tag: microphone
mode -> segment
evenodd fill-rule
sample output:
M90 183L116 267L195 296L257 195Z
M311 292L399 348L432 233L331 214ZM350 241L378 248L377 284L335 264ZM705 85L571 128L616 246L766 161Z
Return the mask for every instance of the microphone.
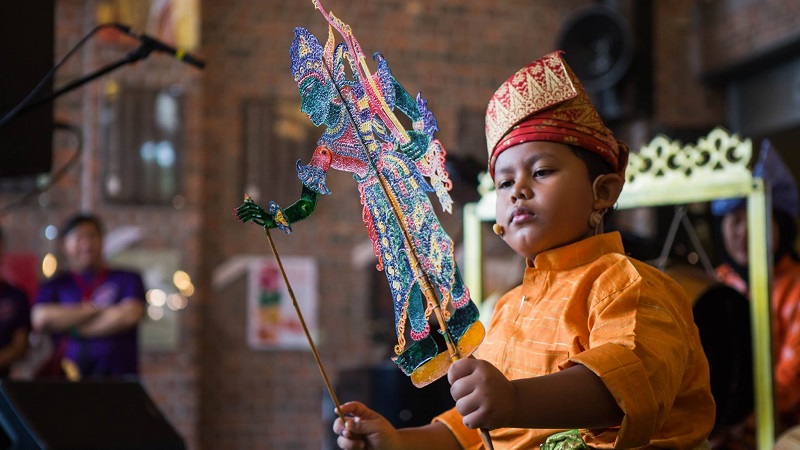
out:
M123 24L115 23L114 27L126 34L138 40L144 45L154 50L166 53L185 63L192 65L200 69L204 69L206 63L186 51L172 47L155 38L143 33L138 33L132 30L131 27Z

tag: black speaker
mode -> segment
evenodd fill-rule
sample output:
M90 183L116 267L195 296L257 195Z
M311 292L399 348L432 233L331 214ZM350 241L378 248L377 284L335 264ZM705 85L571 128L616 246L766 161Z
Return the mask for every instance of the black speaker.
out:
M4 4L4 13L0 15L0 119L26 97L54 65L54 0L10 0ZM50 172L52 163L53 107L51 102L19 115L0 128L0 178L11 178L35 175ZM52 92L52 82L47 82L36 98L41 98Z
M11 450L182 450L186 447L183 440L159 411L138 381L3 381L0 387L0 449Z
M651 54L652 40L652 7L649 1L628 0L624 9L618 0L602 0L578 11L565 21L555 46L564 51L564 57L578 77L604 121L611 122L649 115L651 110L652 60Z

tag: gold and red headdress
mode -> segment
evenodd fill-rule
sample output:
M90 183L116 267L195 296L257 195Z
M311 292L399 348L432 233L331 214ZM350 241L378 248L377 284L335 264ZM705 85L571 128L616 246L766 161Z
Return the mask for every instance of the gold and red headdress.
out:
M580 147L599 155L609 162L615 171L623 175L627 165L628 149L626 145L615 138L613 134L604 124L578 79L564 60L559 50L545 56L522 68L503 83L491 98L486 113L486 133L489 161L489 172L494 177L494 164L498 155L507 148L527 141L550 141Z

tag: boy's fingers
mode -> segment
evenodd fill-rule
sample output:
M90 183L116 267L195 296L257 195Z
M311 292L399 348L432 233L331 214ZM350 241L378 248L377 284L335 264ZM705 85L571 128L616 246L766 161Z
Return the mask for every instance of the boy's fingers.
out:
M352 429L353 419L348 417L344 426L342 424L341 419L336 419L333 429L334 433L338 436L337 441L342 448L358 448L358 443L361 439L361 435ZM343 446L342 443L347 443L347 446Z
M365 419L361 417L355 417L353 418L348 418L346 425L345 435L349 437L359 435L364 436L384 431L381 427L383 423L382 420L377 418L373 419Z
M343 431L345 427L340 418L337 417L334 422L332 428L334 433L337 435L341 436Z
M350 415L367 419L374 417L376 414L375 412L368 408L361 402L348 402L340 405L340 410L343 415Z
M366 435L380 431L380 421L375 419L382 417L360 403L356 402L342 405L342 413L347 415L344 424L339 416L334 421L333 429L334 433L340 436L351 438L358 437L358 435Z
M447 374L448 382L452 385L456 381L470 374L474 369L476 359L471 359L467 358L458 360L452 363L449 368Z
M365 443L362 441L354 441L341 436L337 438L337 444L341 449L348 450L360 450L366 447Z

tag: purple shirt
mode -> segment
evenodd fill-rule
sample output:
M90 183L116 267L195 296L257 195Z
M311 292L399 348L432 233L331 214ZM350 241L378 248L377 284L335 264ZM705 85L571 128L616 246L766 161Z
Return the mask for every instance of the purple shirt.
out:
M36 296L34 304L52 303L65 305L70 304L79 304L85 296L99 307L105 307L118 304L126 299L144 302L145 294L143 283L139 274L127 271L108 269L98 275L96 272L86 272L81 274L65 273L43 284ZM111 336L88 338L72 337L67 333L56 336L56 349L63 350L64 356L77 364L80 369L81 376L85 378L100 377L112 377L138 374L138 339L137 326L130 329Z
M5 347L11 343L13 335L18 329L22 328L27 330L30 329L30 307L27 295L18 289L0 280L0 348ZM9 375L9 367L0 367L0 376L5 377Z

